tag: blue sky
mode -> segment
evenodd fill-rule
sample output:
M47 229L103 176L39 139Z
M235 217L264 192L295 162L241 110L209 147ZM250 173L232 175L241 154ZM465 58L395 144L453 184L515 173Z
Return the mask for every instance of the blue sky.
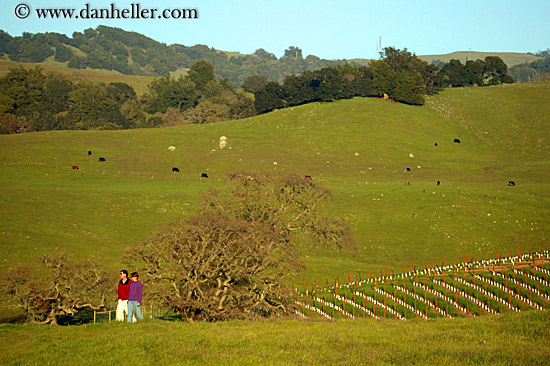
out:
M138 32L158 41L168 44L180 43L187 46L202 44L222 50L251 54L260 47L280 57L290 45L302 48L304 56L311 54L328 59L377 58L377 44L381 36L382 46L405 48L419 55L449 53L454 51L527 52L550 48L550 0L494 0L463 0L459 1L405 0L341 0L282 0L274 1L252 0L106 0L2 0L0 7L0 28L15 37L23 33L56 32L71 36L73 32L96 27L101 24ZM142 8L193 8L199 11L199 19L100 20L71 19L55 20L37 19L35 8L84 8L87 2L93 8L109 7L112 2L118 9L129 8L132 3L139 3ZM26 4L32 9L28 19L19 19L14 15L17 4Z

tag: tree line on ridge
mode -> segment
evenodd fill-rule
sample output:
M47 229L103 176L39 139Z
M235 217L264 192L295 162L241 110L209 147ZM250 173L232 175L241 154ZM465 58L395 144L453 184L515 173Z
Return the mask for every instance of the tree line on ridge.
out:
M464 64L457 60L452 60L441 68L421 60L409 51L387 47L381 55L381 59L373 61L367 66L348 64L325 67L315 71L307 71L298 75L287 75L281 84L260 75L248 76L240 90L228 79L218 79L212 64L203 60L193 63L185 76L177 78L166 75L151 82L144 96L139 99L132 87L123 82L94 83L86 79L76 82L68 76L53 72L44 73L41 68L27 69L20 67L11 70L0 79L0 133L69 129L120 129L153 127L161 125L198 124L244 118L278 109L314 102L326 102L355 97L384 97L402 103L413 105L424 105L424 96L436 93L446 87L495 85L514 82L507 72L507 66L499 57L489 56L484 60L468 61ZM300 55L299 48L288 51Z

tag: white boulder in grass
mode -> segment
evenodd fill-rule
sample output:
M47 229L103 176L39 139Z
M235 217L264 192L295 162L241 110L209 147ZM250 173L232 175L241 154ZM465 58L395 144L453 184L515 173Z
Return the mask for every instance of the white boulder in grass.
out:
M169 145L168 150L173 151L177 150L176 149L176 147L174 146L170 146Z
M410 153L412 154L409 154L410 159L411 158L414 158L415 157L414 154Z

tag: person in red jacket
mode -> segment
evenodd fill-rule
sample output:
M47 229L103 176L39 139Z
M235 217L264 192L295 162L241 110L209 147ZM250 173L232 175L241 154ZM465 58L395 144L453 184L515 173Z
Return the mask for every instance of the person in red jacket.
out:
M118 284L118 301L116 313L116 321L123 321L126 319L128 312L128 299L131 281L128 277L128 271L124 269L120 271L120 280Z

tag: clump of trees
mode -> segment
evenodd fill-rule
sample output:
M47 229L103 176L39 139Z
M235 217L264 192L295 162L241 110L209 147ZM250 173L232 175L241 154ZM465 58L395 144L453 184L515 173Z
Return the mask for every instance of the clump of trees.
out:
M15 133L29 131L84 129L122 129L152 127L162 124L207 123L247 117L255 114L254 104L251 98L238 91L225 79L220 81L216 79L212 65L204 61L199 61L191 66L188 75L176 79L167 75L151 82L145 96L139 100L132 86L121 82L95 83L85 78L76 83L68 76L53 72L45 72L38 66L33 69L26 69L21 66L10 70L6 75L0 78L0 133Z
M154 80L148 87L148 92L144 97L144 103L147 112L156 114L170 124L179 124L183 123L202 124L248 117L256 114L253 101L243 93L237 91L227 79L217 80L212 65L205 61L198 61L192 65L186 76L182 76L177 79L169 76Z
M124 83L115 82L107 84L97 83L84 79L77 83L63 74L52 72L46 73L38 66L33 69L26 69L22 67L11 69L4 77L0 78L0 129L2 133L15 133L25 131L36 131L66 129L123 128L145 127L147 120L141 109L135 92L132 87Z
M359 96L383 97L386 93L391 99L408 104L419 105L424 104L424 94L432 94L440 90L443 85L442 81L437 72L437 67L421 60L409 51L387 47L381 55L381 60L373 61L367 66L357 66L349 64L328 67L315 71L307 71L300 75L287 76L282 85L275 82L267 82L256 76L245 81L244 86L255 91L255 102L257 113L262 113L277 109L316 101L323 102Z
M532 54L543 58L526 64L516 65L510 68L510 75L518 82L543 81L550 81L550 49L543 50Z
M65 252L41 256L38 260L39 266L35 266L31 269L21 265L3 273L0 277L0 290L2 301L6 304L22 309L29 322L45 324L57 324L58 316L73 315L79 310L87 307L95 309L102 309L108 300L113 301L116 292L113 288L113 279L109 277L99 264L88 261L77 261L69 259Z
M386 95L392 100L411 105L424 105L424 96L434 94L446 87L495 85L513 82L513 78L508 75L506 64L499 57L489 56L484 60L468 61L465 66L458 60L452 60L440 68L421 60L409 51L386 47L381 54L381 59L370 62L368 66L345 65L328 67L315 71L307 71L300 75L288 75L282 84L266 80L258 76L249 77L242 86L255 94L255 105L258 113L263 113L282 108L313 102L324 102L360 96L367 97L381 97Z
M494 56L488 56L483 60L469 60L463 65L460 60L454 59L443 65L440 72L444 86L457 87L479 85L477 86L497 85L505 83L513 83L514 79L509 75L507 66L500 57Z
M343 220L322 216L320 206L330 198L330 192L318 184L297 175L277 176L264 173L248 173L240 172L230 176L236 186L228 192L210 191L205 195L199 214L186 220L173 223L128 253L130 263L138 263L142 268L141 273L148 275L149 292L157 302L180 314L187 320L203 320L210 321L291 315L295 307L290 289L282 282L292 271L300 268L296 247L296 236L303 235L335 248L343 248L353 244L349 228Z

